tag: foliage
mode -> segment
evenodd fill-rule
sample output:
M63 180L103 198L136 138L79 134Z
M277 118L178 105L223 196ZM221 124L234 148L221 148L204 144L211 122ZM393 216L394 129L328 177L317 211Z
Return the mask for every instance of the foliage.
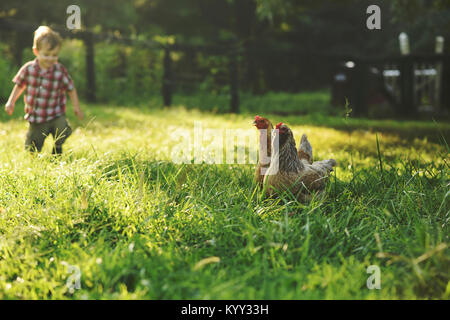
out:
M124 46L108 44L98 44L96 48L95 62L96 90L97 98L103 102L114 102L120 104L130 104L145 101L159 94L161 89L162 67L160 62L162 58L162 52ZM67 68L81 97L85 97L86 87L85 50L82 40L65 40L59 56L59 61ZM14 66L8 55L1 55L0 60L0 69L2 73L0 80L3 84L0 90L0 98L6 101L13 87L12 78L17 72L19 68ZM35 59L30 48L26 48L23 53L24 61Z
M4 45L0 44L0 73L3 77L0 77L0 103L6 103L7 100L11 91L13 84L12 85L12 80L15 74L12 67L8 60L3 58L4 57L4 53L6 49Z
M434 0L430 1L420 0L407 1L401 0L395 0L390 3L394 14L393 19L403 31L408 33L410 37L411 47L412 52L421 52L430 53L434 52L436 36L443 36L445 40L445 52L448 52L450 45L449 41L450 37L450 2L443 0Z
M449 39L449 8L445 1L425 1L349 0L341 1L323 0L319 1L267 0L194 0L182 1L178 0L92 1L79 0L78 4L82 8L82 29L104 34L112 34L127 39L197 45L238 43L247 50L240 58L239 66L241 87L244 91L259 94L274 91L297 92L307 90L318 90L329 86L330 75L336 56L378 56L398 53L398 34L403 30L410 34L412 52L433 52L435 37L440 34ZM66 7L74 1L63 0L58 2L21 0L5 3L0 15L35 24L48 24L65 28ZM158 74L162 61L158 59L153 71L144 75L156 57L160 58L158 53L134 48L130 56L128 48L119 48L108 43L101 43L95 61L100 63L97 71L105 71L103 60L118 59L120 65L122 57L132 57L138 59L137 64L126 62L132 70L126 70L123 74L136 75L144 83ZM217 57L208 54L177 52L180 58L175 65L176 75L182 77L194 73L205 79L196 80L195 84L208 87L212 78L206 75L217 68ZM7 43L11 62L17 66L24 62L22 55L24 49L31 46L32 34L0 30L1 41ZM380 5L382 14L382 31L370 31L365 27L367 7L372 4ZM99 89L106 83L111 90L99 92L103 102L107 102L112 94L117 96L117 87L122 87L122 74L116 79L111 79L108 74L99 74ZM227 69L227 62L223 60L220 68ZM223 81L219 83L215 80L215 86L224 87ZM129 89L130 95L134 95L138 90ZM288 55L282 50L294 50ZM154 88L156 83L148 83L149 87Z

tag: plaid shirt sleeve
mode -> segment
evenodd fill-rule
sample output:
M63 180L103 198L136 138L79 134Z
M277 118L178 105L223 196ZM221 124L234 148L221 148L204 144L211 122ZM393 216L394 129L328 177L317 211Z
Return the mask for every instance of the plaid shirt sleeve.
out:
M63 76L62 77L62 81L64 90L71 91L75 88L74 87L73 81L66 68L65 67L61 65L62 69Z
M13 82L20 87L22 87L28 84L27 80L28 76L28 63L21 67L21 68L18 72L13 79Z

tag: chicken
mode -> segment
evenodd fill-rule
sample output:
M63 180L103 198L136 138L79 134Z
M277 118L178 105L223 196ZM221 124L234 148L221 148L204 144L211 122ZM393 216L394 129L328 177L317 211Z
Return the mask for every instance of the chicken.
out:
M274 131L271 150L274 153L268 170L264 178L264 188L266 195L271 196L288 191L301 202L307 201L311 199L312 193L323 191L329 175L336 163L334 159L312 162L312 149L307 139L306 135L303 135L299 150L297 151L293 134L289 127L283 123L279 123L276 127L278 131ZM298 154L307 155L301 159ZM278 149L275 144L278 138ZM278 158L278 162L273 160Z
M262 186L264 178L265 173L269 167L270 163L271 151L271 136L273 128L272 123L268 119L261 117L257 115L253 123L259 131L259 160L255 172L255 179L258 185Z
M301 160L305 160L310 164L314 163L313 162L312 146L311 145L308 140L306 135L304 133L302 136L298 150L298 155Z

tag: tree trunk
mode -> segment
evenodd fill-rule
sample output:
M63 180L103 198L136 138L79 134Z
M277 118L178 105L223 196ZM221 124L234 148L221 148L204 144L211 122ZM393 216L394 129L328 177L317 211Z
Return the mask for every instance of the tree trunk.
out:
M166 48L165 47L164 54L164 59L163 63L164 69L163 78L162 91L164 106L170 106L172 103L172 90L173 86L172 75L172 62L170 54L170 49Z
M231 98L230 101L230 112L235 113L239 113L239 88L238 77L239 79L238 70L238 58L235 52L232 52L229 58L230 59L229 63L230 81Z
M96 102L96 94L95 71L95 63L94 58L95 58L93 33L86 33L84 41L86 48L86 68L87 86L86 90L87 98L88 102Z

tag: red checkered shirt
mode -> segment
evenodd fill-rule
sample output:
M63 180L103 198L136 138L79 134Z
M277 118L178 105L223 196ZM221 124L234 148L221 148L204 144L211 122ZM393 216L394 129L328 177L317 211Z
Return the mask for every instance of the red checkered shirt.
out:
M25 119L32 123L43 123L51 120L65 114L66 108L66 98L65 91L71 91L74 87L73 82L65 67L58 62L47 69L40 68L37 58L27 63L22 67L12 81L20 87L26 86L24 98L25 104Z

